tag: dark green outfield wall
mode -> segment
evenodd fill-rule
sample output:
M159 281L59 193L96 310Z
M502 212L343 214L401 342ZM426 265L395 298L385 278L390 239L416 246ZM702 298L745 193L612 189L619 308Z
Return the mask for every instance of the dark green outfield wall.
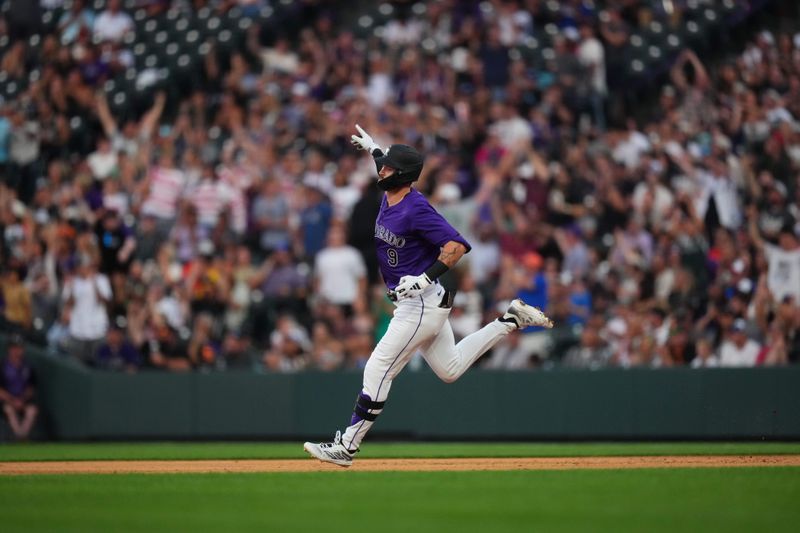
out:
M452 386L442 383L431 372L405 372L395 381L387 408L373 429L373 435L428 438L633 439L677 438L696 439L751 438L800 438L800 367L772 369L693 370L689 369L520 372L470 371ZM289 375L243 373L175 374L147 372L131 375L90 371L73 363L34 356L41 380L41 401L51 435L58 439L203 438L300 438L328 436L346 424L360 384L360 373L308 373Z

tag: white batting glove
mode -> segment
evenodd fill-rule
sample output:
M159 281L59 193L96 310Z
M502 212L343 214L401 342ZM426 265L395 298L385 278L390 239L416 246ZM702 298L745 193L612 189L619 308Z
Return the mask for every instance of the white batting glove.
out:
M357 124L355 126L360 135L351 135L351 143L359 150L365 150L371 154L376 149L380 149L380 148L370 135Z
M401 277L397 286L395 287L394 292L399 300L416 297L420 295L432 282L425 273L415 276L405 276Z

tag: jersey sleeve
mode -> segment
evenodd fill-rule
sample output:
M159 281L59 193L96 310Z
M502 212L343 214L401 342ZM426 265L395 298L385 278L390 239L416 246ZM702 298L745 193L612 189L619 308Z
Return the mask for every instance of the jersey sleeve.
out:
M416 233L429 242L440 247L451 241L459 242L466 247L467 252L471 251L471 246L457 230L428 203L425 202L420 204L420 209L411 219L412 228Z

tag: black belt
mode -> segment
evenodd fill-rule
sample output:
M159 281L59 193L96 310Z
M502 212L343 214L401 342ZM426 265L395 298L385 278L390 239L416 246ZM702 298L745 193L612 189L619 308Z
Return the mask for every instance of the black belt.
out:
M445 289L442 299L438 307L443 308L452 308L454 299L456 294L456 290L451 290ZM387 297L393 302L397 302L398 300L397 296L394 290L389 289L391 290L387 290Z

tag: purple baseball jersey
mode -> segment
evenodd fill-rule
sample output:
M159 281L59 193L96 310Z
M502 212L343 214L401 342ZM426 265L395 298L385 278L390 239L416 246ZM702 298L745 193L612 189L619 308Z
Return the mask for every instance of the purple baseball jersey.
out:
M422 194L413 189L397 204L389 207L384 194L375 227L376 250L381 273L388 288L394 289L403 275L420 275L436 261L443 245L450 241L455 241L464 245L469 252L470 245L428 202Z

